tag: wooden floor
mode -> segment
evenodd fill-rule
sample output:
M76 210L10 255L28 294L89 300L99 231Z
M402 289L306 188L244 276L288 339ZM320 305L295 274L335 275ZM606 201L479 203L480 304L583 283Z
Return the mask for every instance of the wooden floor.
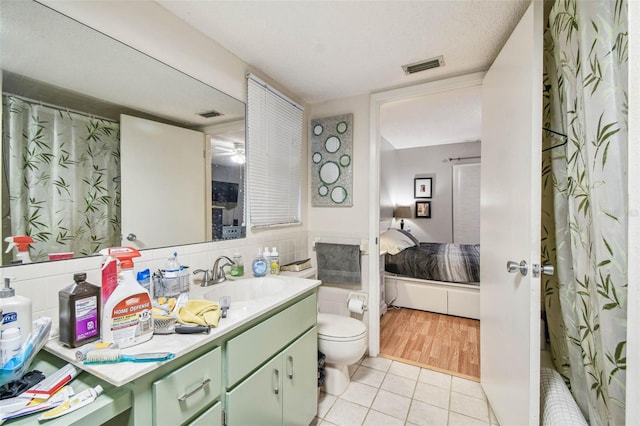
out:
M402 361L454 375L474 380L479 380L480 374L480 322L476 320L403 308L390 308L381 319L380 351L381 356Z

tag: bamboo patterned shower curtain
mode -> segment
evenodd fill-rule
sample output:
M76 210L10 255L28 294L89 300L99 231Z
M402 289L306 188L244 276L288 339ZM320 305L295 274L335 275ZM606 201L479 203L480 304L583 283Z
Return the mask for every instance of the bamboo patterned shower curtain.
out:
M568 383L575 399L591 425L624 424L625 416L627 273L627 93L627 1L558 0L552 7L545 32L544 127L567 135L566 146L563 138L546 131L544 145L549 148L543 156L543 231L542 252L545 261L556 265L556 276L544 279L544 299L554 365Z
M119 127L118 123L86 116L32 103L10 95L3 95L3 169L9 184L8 188L11 220L11 235L30 235L35 241L30 250L32 260L46 260L49 253L74 252L75 256L95 254L100 248L120 245L120 186Z

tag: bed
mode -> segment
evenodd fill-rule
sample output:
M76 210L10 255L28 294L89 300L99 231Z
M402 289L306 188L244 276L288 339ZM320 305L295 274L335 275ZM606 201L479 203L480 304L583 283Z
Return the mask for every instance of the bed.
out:
M385 298L387 303L397 306L477 319L480 313L479 273L479 244L427 243L418 241L406 231L391 228L380 235L381 249L385 253Z

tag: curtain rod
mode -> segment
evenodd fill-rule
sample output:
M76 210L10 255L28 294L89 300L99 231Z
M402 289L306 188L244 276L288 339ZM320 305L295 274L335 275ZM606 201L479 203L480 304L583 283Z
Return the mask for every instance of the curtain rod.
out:
M478 159L482 157L480 156L470 156L466 157L462 157L452 158L448 158L449 163L450 162L453 161L457 161L469 159Z
M26 96L18 95L6 92L1 92L5 96L9 96L17 98L23 101L32 105L38 105L51 108L60 111L64 111L84 116L85 117L107 121L112 123L119 124L119 122L115 120L108 118L89 113L60 106L46 102L25 97Z
M246 75L247 79L253 80L257 84L262 86L274 94L298 109L303 112L304 108L276 89L253 74L247 73Z

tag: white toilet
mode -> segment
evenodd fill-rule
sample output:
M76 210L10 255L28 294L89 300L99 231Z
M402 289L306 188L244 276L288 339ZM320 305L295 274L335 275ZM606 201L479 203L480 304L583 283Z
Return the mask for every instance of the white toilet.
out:
M318 313L318 350L326 355L325 366L325 392L334 395L340 395L345 391L350 381L348 366L355 363L364 355L367 345L367 328L363 322L350 317L332 314Z

